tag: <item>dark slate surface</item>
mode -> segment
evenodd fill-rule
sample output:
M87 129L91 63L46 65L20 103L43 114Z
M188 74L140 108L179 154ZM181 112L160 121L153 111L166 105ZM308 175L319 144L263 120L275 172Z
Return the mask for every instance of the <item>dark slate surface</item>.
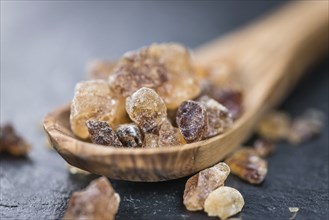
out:
M12 121L20 132L32 143L33 149L28 158L22 159L14 159L7 156L0 156L0 219L57 219L62 217L69 197L72 192L83 188L97 176L85 177L71 175L67 172L64 160L55 152L45 148L44 134L40 128L43 116L55 107L71 99L75 83L85 77L84 66L87 61L93 58L116 58L124 52L153 42L172 41L182 42L190 47L194 47L215 37L240 26L281 4L273 1L195 2L97 2L81 1L77 2L47 1L1 1L1 122ZM269 158L269 172L266 180L261 186L253 186L245 183L233 176L229 177L227 184L240 190L247 203L239 216L243 219L288 219L292 216L287 207L300 207L297 219L328 219L328 120L322 135L317 139L299 146L292 146L286 143L280 143L276 154ZM117 219L207 219L206 214L199 212L193 213L185 210L181 199L186 178L177 180L157 183L135 183L123 181L112 181L114 188L120 193L122 200ZM296 116L307 108L312 107L320 109L328 115L328 62L320 64L311 70L308 75L283 103L280 108Z

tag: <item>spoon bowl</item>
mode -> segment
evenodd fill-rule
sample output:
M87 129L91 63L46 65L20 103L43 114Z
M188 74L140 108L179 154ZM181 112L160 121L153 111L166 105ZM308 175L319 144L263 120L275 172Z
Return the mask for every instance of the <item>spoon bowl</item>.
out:
M86 142L76 138L70 129L69 120L70 109L68 104L50 113L46 118L44 124L52 145L61 156L69 163L87 171L117 179L136 181L160 181L179 178L189 175L205 168L219 161L232 151L232 146L237 146L243 140L242 131L249 124L242 122L247 119L248 115L246 114L239 120L234 125L225 135L221 135L202 141L181 146L175 146L159 148L124 148L106 147L99 145ZM240 138L229 138L233 135Z
M269 16L248 27L201 47L195 51L197 61L201 64L206 66L217 62L222 58L233 60L239 77L239 82L245 91L244 98L244 113L227 132L203 141L184 145L151 149L140 149L106 147L86 142L75 137L70 128L69 120L70 106L66 105L55 110L46 116L44 120L44 127L55 150L70 164L93 173L106 176L115 179L134 181L161 181L185 177L215 164L237 148L252 132L257 122L264 112L278 104L296 83L304 71L308 67L328 52L328 15L327 10L329 2L323 1L313 2L305 1L292 3Z

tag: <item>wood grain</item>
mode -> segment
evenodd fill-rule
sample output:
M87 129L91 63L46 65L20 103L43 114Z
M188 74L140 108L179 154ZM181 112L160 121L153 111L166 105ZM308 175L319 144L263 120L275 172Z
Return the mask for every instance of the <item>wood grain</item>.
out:
M196 57L201 64L208 65L224 57L229 57L236 65L246 93L244 103L246 110L242 117L236 121L233 127L226 133L207 140L181 146L152 149L129 149L99 146L79 140L70 132L69 119L69 105L62 107L55 110L44 119L44 126L54 147L65 160L71 164L94 173L107 176L111 178L135 181L161 181L183 177L194 173L212 165L221 160L231 152L251 134L256 123L263 113L280 102L297 82L308 67L315 61L328 52L328 1L305 1L293 3L286 7L252 25L202 47L196 51Z

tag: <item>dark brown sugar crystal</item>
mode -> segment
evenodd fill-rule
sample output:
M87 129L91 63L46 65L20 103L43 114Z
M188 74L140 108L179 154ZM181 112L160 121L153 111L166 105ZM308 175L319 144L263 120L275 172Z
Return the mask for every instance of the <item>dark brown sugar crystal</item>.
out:
M222 133L233 125L233 120L229 111L226 107L222 105L215 100L207 96L203 96L196 100L196 101L203 105L206 109L208 121L208 130L206 136L205 135L206 138L215 136Z
M31 147L24 139L17 134L14 128L11 124L6 124L0 127L0 153L2 152L6 152L14 156L24 156L30 151Z
M184 138L187 143L190 143L202 140L205 135L207 134L208 130L208 121L206 109L203 105L197 102L189 100L182 103L177 111L176 122Z
M292 123L288 133L287 137L290 142L294 144L299 144L301 143L309 140L320 134L324 123L325 118L324 113L314 109L310 109L306 111L303 114L296 118L292 120Z
M102 121L98 121L90 120L86 122L86 123L90 136L91 141L96 144L104 145L109 146L122 147L122 144L119 139L117 135L108 124L109 123Z
M235 120L240 117L243 111L243 93L241 89L236 86L233 86L229 84L222 86L224 85L217 85L213 83L208 80L203 80L201 84L202 90L202 94L214 99L218 102L225 106L229 111L233 119Z
M137 125L130 123L132 124L123 124L121 125L117 128L116 133L123 146L128 147L134 148L141 147L143 142L141 132Z

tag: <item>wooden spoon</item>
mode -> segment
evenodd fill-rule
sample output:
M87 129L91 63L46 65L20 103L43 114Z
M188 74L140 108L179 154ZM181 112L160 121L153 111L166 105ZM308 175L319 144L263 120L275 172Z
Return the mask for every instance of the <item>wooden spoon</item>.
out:
M193 174L218 162L231 152L251 134L255 125L264 112L274 106L282 100L289 90L291 90L307 67L324 55L328 53L328 1L303 1L291 3L270 16L264 18L250 26L206 45L195 51L197 60L205 66L215 62L224 57L233 61L239 73L240 78L246 91L244 103L245 109L243 116L234 123L233 127L223 134L210 139L182 146L168 147L153 149L136 149L105 147L85 142L76 138L70 130L69 121L69 105L62 107L55 110L44 119L44 126L54 147L67 162L75 166L94 173L117 179L136 181L160 181L178 178Z

